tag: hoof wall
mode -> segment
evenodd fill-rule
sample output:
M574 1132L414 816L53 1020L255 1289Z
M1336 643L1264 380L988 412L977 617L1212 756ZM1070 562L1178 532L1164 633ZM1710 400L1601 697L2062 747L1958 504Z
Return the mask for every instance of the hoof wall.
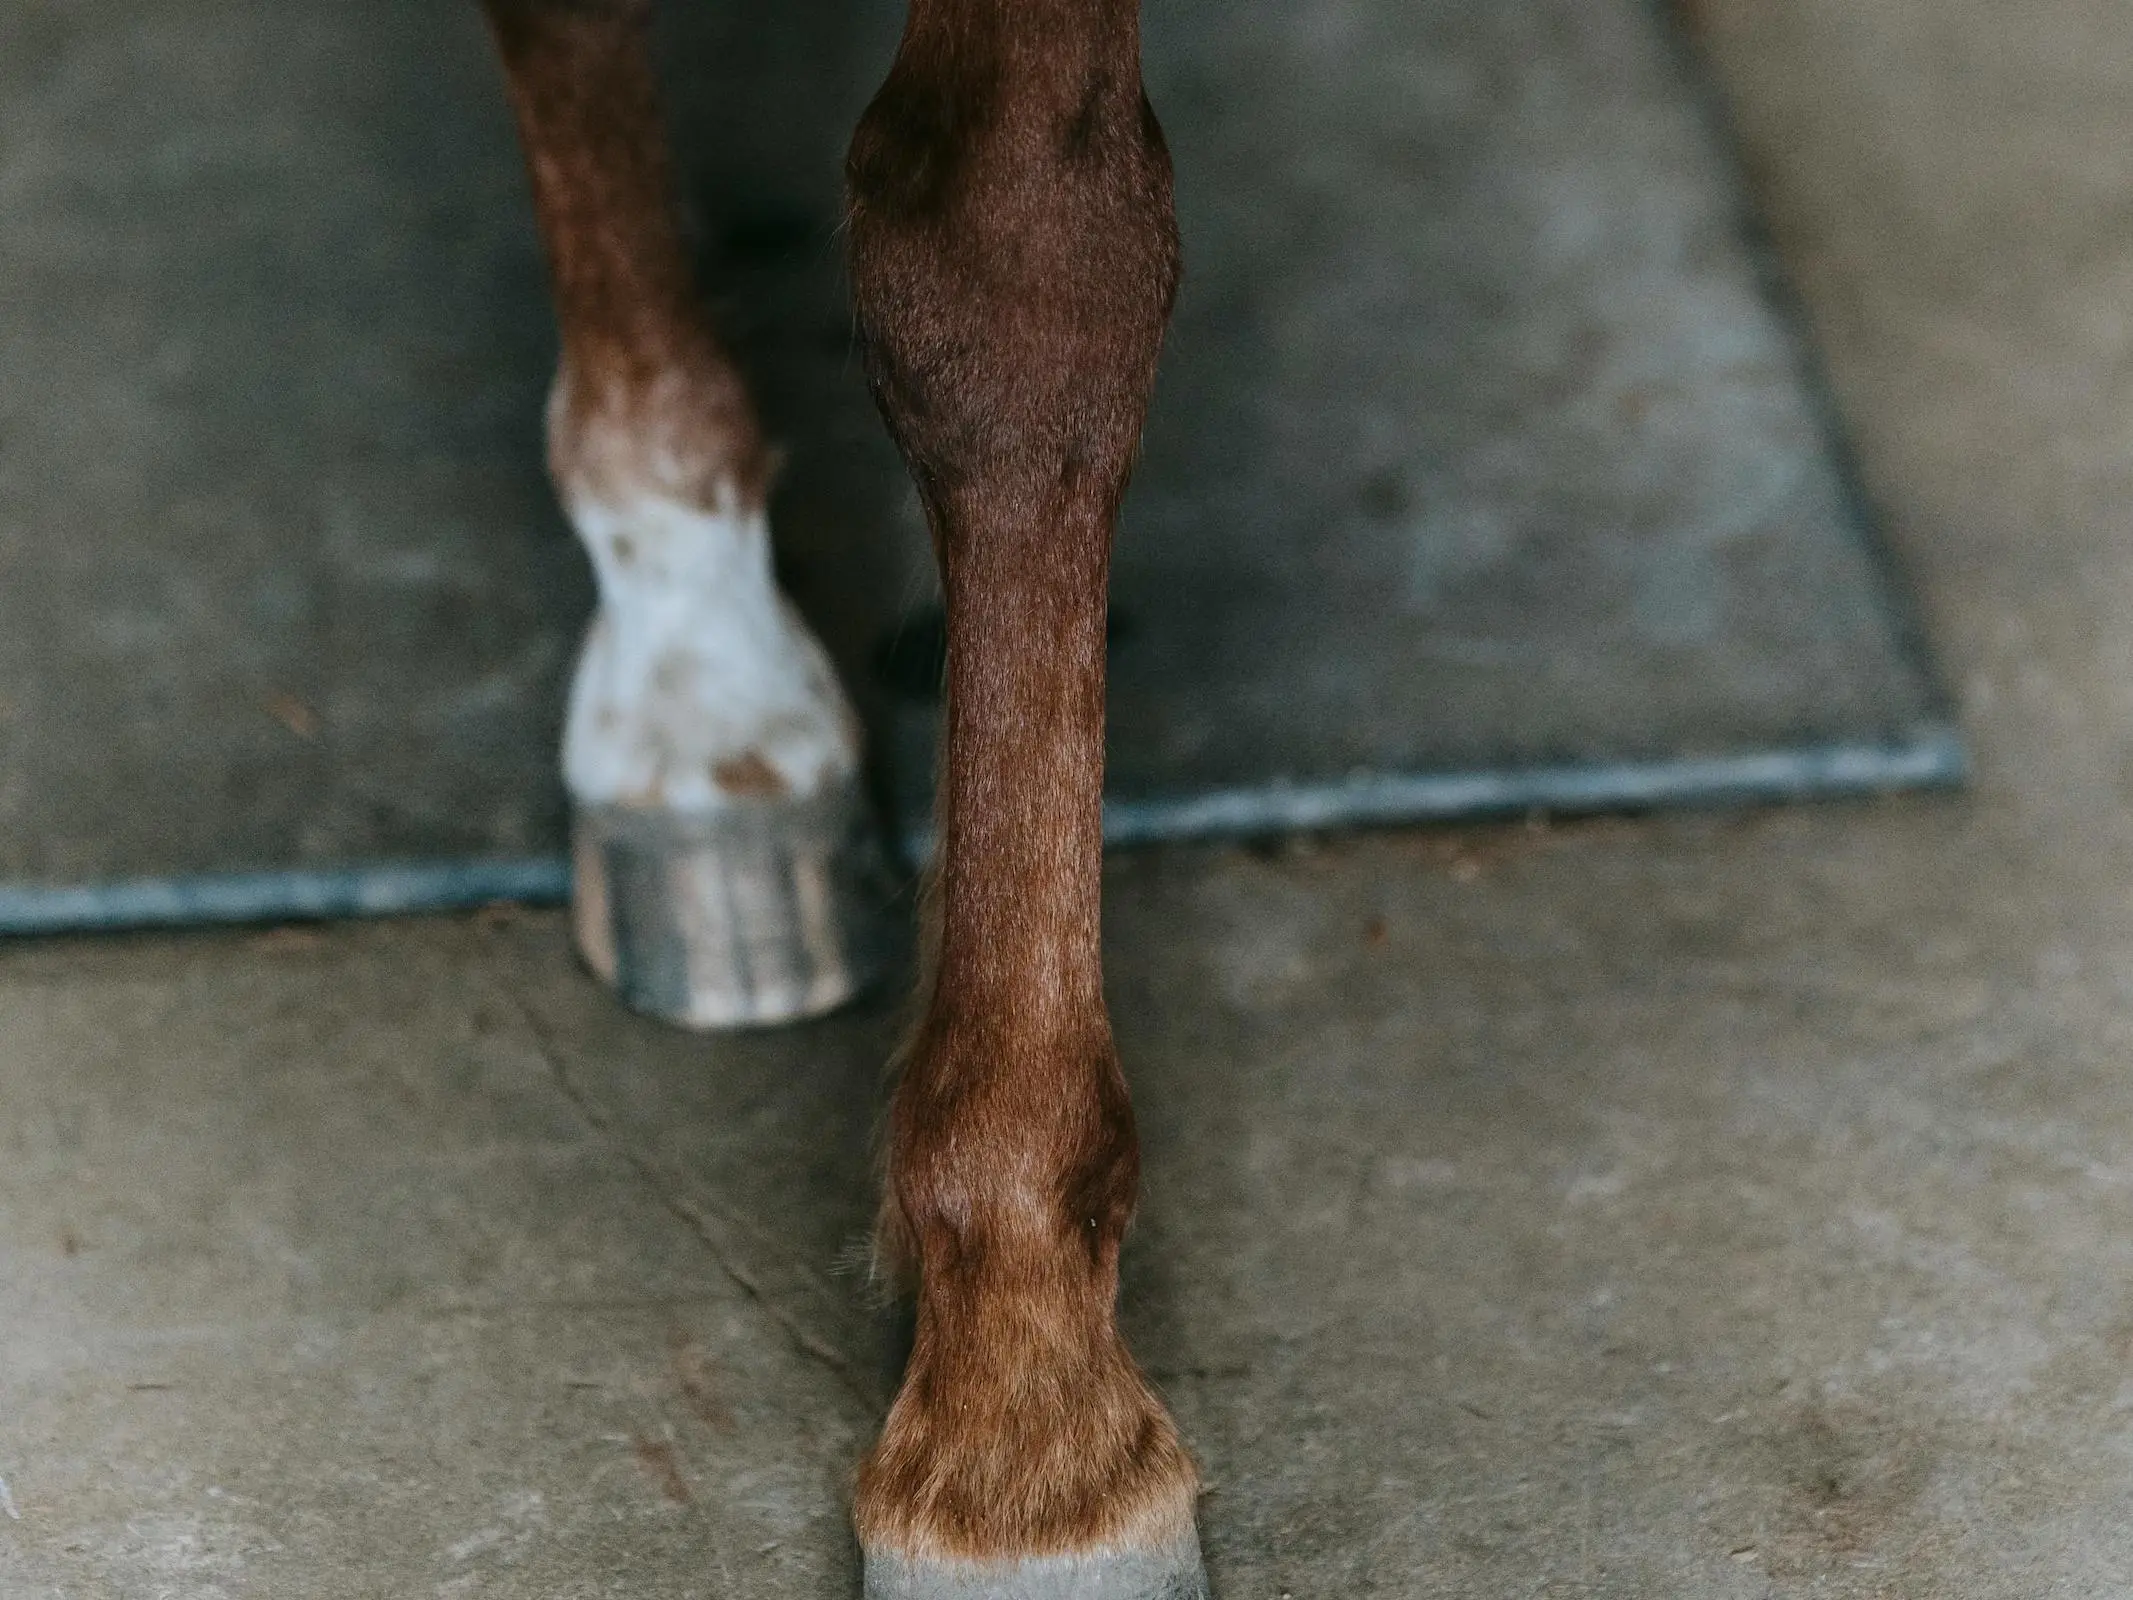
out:
M1183 1540L1168 1546L996 1561L967 1561L914 1557L871 1551L865 1554L864 1600L1208 1600L1209 1590L1196 1539L1189 1532Z
M885 947L883 913L889 883L869 810L855 785L803 801L758 801L697 815L620 807L580 808L573 821L573 926L583 959L631 1008L683 1027L710 1029L771 1025L823 1014L853 997L880 971Z

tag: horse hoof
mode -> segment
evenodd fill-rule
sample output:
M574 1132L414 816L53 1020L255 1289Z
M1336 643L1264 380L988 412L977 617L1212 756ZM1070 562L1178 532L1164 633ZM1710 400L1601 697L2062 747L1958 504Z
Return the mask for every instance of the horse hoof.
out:
M573 823L573 923L584 961L635 1010L687 1028L713 1029L771 1025L820 1015L851 999L880 972L885 948L883 911L890 886L872 815L856 782L804 800L752 800L697 814L617 806L579 807Z
M864 1600L1208 1600L1209 1589L1196 1538L1189 1532L1180 1540L1169 1545L995 1561L967 1561L868 1551L864 1557Z

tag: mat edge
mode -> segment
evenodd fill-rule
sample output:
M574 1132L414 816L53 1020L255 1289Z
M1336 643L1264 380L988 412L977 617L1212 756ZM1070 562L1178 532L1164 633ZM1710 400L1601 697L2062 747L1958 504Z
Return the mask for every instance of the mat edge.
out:
M1253 786L1174 800L1106 802L1105 842L1126 845L1185 838L1222 838L1541 813L1565 814L1783 802L1958 787L1970 776L1968 751L1955 727L1934 723L1901 742L1846 742L1735 754L1426 774L1378 774L1311 784Z
M1957 728L1933 723L1902 739L1883 743L1856 741L1724 755L1444 773L1375 774L1331 781L1263 784L1170 799L1106 800L1105 843L1113 847L1487 818L1536 812L1563 814L1768 803L1951 788L1967 780L1971 761ZM0 938L398 916L469 910L490 904L560 905L570 898L570 862L558 856L141 878L69 887L0 884ZM922 862L931 851L931 828L905 829L900 840L906 863Z

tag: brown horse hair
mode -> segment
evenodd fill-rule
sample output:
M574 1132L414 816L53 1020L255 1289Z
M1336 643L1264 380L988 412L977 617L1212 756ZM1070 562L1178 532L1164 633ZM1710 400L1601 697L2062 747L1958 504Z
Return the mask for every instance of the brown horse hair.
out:
M903 1385L858 1484L856 1519L863 1544L908 1555L999 1558L1171 1541L1190 1525L1196 1474L1164 1409L1125 1351L1115 1323L1118 1254L1138 1183L1138 1141L1102 998L1099 942L1105 602L1111 541L1178 275L1167 150L1141 89L1137 11L1122 0L914 0L892 72L857 129L848 163L851 274L869 380L919 491L942 570L948 617L947 704L923 1009L906 1046L889 1119L881 1252L916 1278L916 1334Z

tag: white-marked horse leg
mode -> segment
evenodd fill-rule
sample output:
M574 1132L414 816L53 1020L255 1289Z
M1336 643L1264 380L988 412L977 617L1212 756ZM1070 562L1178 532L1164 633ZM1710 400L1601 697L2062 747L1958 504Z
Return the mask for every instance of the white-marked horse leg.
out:
M563 353L548 414L549 460L557 491L596 568L600 600L571 691L562 765L575 808L575 927L586 961L639 1009L695 1027L775 1023L821 1012L848 998L870 973L876 906L873 830L860 785L860 732L826 654L774 582L765 503L771 464L744 386L703 318L676 224L646 42L649 0L484 0L505 66L552 274Z

